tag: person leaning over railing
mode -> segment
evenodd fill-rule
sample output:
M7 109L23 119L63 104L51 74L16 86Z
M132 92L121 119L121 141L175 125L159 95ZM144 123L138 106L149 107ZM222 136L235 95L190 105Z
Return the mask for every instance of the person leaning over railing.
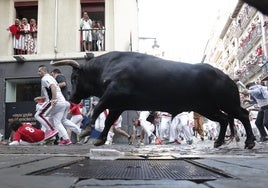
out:
M9 26L7 29L7 31L10 31L13 37L13 41L14 55L23 54L23 48L22 39L21 41L22 36L20 32L22 28L21 25L21 21L19 19L15 19L15 23L14 24Z

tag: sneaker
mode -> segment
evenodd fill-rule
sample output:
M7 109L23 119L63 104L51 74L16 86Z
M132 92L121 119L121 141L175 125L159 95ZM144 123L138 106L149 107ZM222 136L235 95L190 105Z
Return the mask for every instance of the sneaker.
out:
M58 132L55 128L54 130L51 130L46 133L45 136L44 140L47 140L51 138L57 134L58 134Z
M174 144L178 144L178 145L182 143L176 139L174 142Z
M152 133L149 137L149 144L152 144L150 143L154 144L155 142L156 136L153 134Z
M107 140L105 143L105 145L112 145L112 142Z
M128 139L128 144L131 145L133 144L132 140L132 136L129 136Z
M138 143L138 145L144 145L143 140L139 140Z
M188 145L192 145L193 144L193 140L188 140L187 143Z
M72 144L71 140L69 139L65 139L67 140L61 140L58 145L62 145L60 146L64 145L68 145Z
M155 140L155 145L162 145L162 140L158 137L156 137Z

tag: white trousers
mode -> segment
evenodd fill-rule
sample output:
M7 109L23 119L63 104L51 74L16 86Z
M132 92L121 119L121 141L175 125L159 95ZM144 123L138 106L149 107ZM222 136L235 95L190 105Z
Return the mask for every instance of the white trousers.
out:
M161 119L158 129L159 133L159 136L161 140L168 138L169 138L169 134L171 121L172 118L168 116L162 116Z
M64 116L66 108L66 103L64 102L57 102L55 106L51 108L50 119L52 123L58 131L59 133L59 137L62 137L64 140L69 139L68 133L67 132L65 128L62 123L62 121L64 118Z
M69 112L70 108L70 104L67 100L65 103L65 108L63 116L61 121L64 127L70 129L70 130L78 135L82 132L81 131L80 126L78 126L74 123L71 120L67 119L67 116Z
M190 131L190 128L188 124L189 120L188 119L188 113L181 113L173 118L170 129L170 134L169 141L172 142L176 140L180 140L179 135L181 131L184 134L186 141L192 140L192 135Z
M34 116L37 121L41 124L41 129L45 131L43 132L46 132L50 130L53 130L54 129L54 125L50 122L49 117L48 117L51 111L52 107L50 102L48 101L44 103L40 106L41 105L37 106L35 116Z

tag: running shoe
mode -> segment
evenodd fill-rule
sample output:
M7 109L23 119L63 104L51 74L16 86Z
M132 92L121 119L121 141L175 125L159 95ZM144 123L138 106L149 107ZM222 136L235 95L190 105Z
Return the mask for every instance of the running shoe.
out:
M51 138L57 134L58 134L58 132L55 128L54 130L51 130L46 133L45 136L44 140L47 140Z
M71 140L69 139L65 139L67 140L61 140L58 145L64 146L62 145L68 145L72 144Z

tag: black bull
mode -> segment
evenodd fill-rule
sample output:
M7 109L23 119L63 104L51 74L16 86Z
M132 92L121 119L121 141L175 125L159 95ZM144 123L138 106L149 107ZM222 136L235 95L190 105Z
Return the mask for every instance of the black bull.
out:
M174 116L184 111L194 111L204 116L213 121L219 122L221 126L219 137L215 142L213 146L217 147L223 144L228 122L232 127L234 124L234 118L240 120L244 126L247 136L245 143L245 147L250 149L255 146L254 137L251 127L247 111L240 106L240 98L238 88L234 81L221 71L207 64L190 64L165 60L153 56L131 52L110 52L87 61L85 65L79 65L76 61L70 60L64 60L50 63L55 66L68 65L73 66L73 71L71 81L73 88L71 98L72 102L79 103L81 99L91 96L96 96L100 98L99 102L94 109L90 124L94 124L100 113L109 108L110 112L105 122L105 127L94 145L101 145L105 143L108 132L111 126L123 111L128 110L148 110L169 112Z
M268 1L266 0L245 0L243 1L254 7L264 14L267 15L268 15Z

